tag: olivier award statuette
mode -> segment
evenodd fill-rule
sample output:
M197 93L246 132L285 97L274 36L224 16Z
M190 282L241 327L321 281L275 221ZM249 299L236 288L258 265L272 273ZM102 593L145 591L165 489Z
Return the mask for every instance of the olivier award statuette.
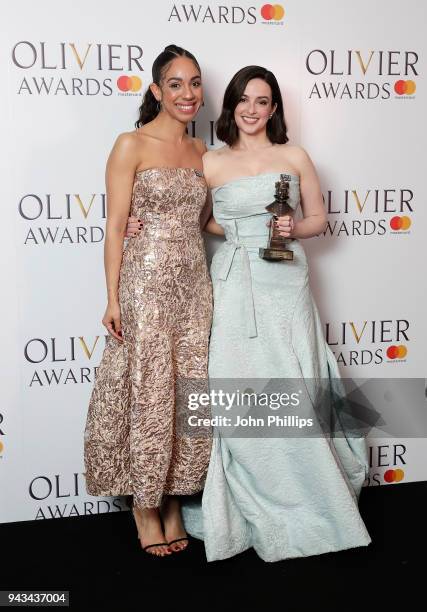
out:
M288 204L289 190L289 181L286 180L287 175L281 173L279 181L275 183L275 200L269 205L265 209L273 214L271 221L267 248L259 248L259 256L264 259L273 261L284 260L293 260L293 251L286 248L288 240L293 240L279 235L279 230L274 223L275 218L293 213L292 207Z

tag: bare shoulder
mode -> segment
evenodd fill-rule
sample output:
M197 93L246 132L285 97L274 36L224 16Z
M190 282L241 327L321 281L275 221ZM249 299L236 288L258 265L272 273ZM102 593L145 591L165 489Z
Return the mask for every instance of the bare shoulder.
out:
M205 154L203 156L203 161L212 164L214 164L220 161L226 154L226 150L229 148L225 146L217 149L207 150Z
M280 145L280 147L282 154L292 161L295 161L295 163L302 162L306 161L310 159L308 154L306 150L302 147L297 145L291 145L287 143L286 144Z
M315 169L312 161L308 153L303 147L295 145L291 145L287 144L280 145L282 160L287 167L295 170L300 176L307 175L307 173L312 173Z
M227 145L225 145L221 147L214 150L213 152L218 156L222 158L229 155L230 153L230 147Z
M205 171L210 171L210 170L214 171L217 166L220 165L223 158L224 153L223 151L224 147L219 148L221 149L207 150L202 157L203 164Z
M224 151L225 147L221 147L220 149L208 150L202 157L204 174L207 182L209 186L215 184L215 179L218 171L222 166Z
M130 132L125 132L118 135L115 141L114 145L114 149L119 152L129 153L135 150L138 146L139 142L138 137L135 131Z
M202 155L207 152L207 148L205 142L200 138L195 137L193 138L192 139L193 143L197 151Z
M215 161L216 155L216 151L214 150L206 150L203 155L202 158L204 164L210 164Z
M114 168L118 169L131 171L135 169L137 165L139 153L139 147L138 140L134 132L126 132L118 135L108 158L107 167L110 169Z

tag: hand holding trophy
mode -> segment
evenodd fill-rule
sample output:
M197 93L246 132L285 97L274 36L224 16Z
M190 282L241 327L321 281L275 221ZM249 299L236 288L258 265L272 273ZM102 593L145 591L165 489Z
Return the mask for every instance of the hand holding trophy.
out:
M259 256L264 259L273 261L288 260L293 260L293 251L286 248L288 239L280 235L279 229L274 222L274 217L279 217L293 213L292 207L288 204L289 190L289 181L286 181L286 174L280 174L280 181L275 183L276 192L275 193L275 200L265 208L274 215L270 225L270 229L267 247L259 249Z

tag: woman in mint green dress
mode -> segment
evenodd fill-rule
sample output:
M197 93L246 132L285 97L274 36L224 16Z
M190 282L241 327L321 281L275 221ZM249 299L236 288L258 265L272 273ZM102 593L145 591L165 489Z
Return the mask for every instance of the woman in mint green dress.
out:
M204 153L203 164L205 178L212 192L213 212L205 230L226 237L214 255L210 269L214 293L214 310L209 351L209 380L214 388L219 379L256 383L261 380L302 381L314 417L316 413L316 381L339 381L340 376L335 358L324 338L318 312L309 287L307 262L301 240L320 234L325 227L326 219L318 177L309 156L302 148L288 145L280 89L273 74L265 68L250 66L238 71L225 91L222 113L216 125L218 138L227 144L222 148ZM369 468L363 435L273 435L231 435L227 427L214 427L214 438L203 498L190 498L181 505L184 523L189 534L204 540L208 562L228 558L253 547L262 559L269 562L369 545L371 540L358 510L358 498ZM270 222L277 223L282 237L292 238L287 247L293 251L293 261L267 261L259 256L259 248L267 245ZM282 174L289 185L289 203L294 213L301 204L302 218L294 222L293 214L274 219L264 208L274 200L275 184Z

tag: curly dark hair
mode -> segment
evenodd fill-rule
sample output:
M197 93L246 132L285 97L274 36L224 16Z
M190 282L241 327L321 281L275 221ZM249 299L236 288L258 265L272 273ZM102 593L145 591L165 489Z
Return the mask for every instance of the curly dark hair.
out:
M284 116L284 107L279 85L275 76L272 72L263 67L254 65L241 68L232 78L225 91L221 113L215 125L217 137L222 141L231 146L238 140L238 129L234 117L235 109L241 98L249 81L256 78L264 80L270 86L272 93L272 105L277 104L276 109L272 117L267 124L267 136L272 143L278 143L283 144L288 141L286 124Z
M181 47L172 44L167 46L157 57L154 62L152 68L152 81L159 86L166 67L177 57L186 57L193 61L197 69L201 72L199 64L193 54ZM150 88L148 88L144 95L142 103L139 109L139 117L134 126L138 128L151 121L160 113L158 103Z

